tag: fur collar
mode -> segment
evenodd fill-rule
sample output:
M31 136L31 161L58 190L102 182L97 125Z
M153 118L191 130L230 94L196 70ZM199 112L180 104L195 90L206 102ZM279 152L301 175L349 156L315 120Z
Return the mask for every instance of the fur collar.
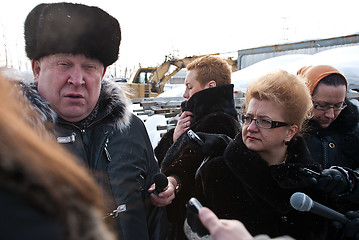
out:
M50 107L49 103L43 99L42 98L39 94L37 90L36 85L33 83L19 82L20 87L21 87L24 94L30 102L38 114L40 118L44 123L49 121L53 123L55 123L57 119L57 115L54 110Z
M210 113L221 112L225 113L231 116L237 120L237 110L236 112L233 96L233 84L229 84L227 85L223 85L212 88L208 88L200 91L196 93L187 101L182 102L181 106L183 111L189 111L194 114L193 123L195 123L202 118Z
M100 116L98 117L106 116L106 119L110 119L110 120L114 121L115 130L119 130L122 131L127 128L130 124L131 117L132 115L130 111L130 101L121 89L119 84L107 80L103 80L101 90L99 101L99 106Z
M280 185L282 180L291 179L296 179L298 172L298 167L304 167L309 168L315 171L320 171L321 168L319 164L315 162L310 158L310 154L302 137L298 137L292 140L288 148L286 162L282 164L269 166L256 152L249 150L243 142L241 134L238 134L236 138L230 144L227 148L224 154L224 161L227 166L236 179L243 183L247 189L261 195L264 199L278 210L284 213L290 211L291 207L288 200L293 192L293 190L285 189Z
M268 168L269 165L261 158L259 154L251 150L249 150L243 142L241 133L235 138L226 149L225 154L224 152L225 161L229 168L233 171L235 175L241 175L248 171L258 168ZM304 139L301 137L297 137L291 141L289 146L288 146L286 162L283 164L295 164L319 166L316 162L314 162L310 156L310 153L306 146Z
M322 134L336 132L342 133L351 132L357 129L359 121L359 112L357 106L356 106L347 99L344 101L347 103L347 107L340 113L336 120L331 123L329 127L324 129L320 127L320 125L314 120L309 120L307 125L309 134L317 133Z
M98 111L93 121L95 121L100 118L104 118L113 120L115 129L122 131L128 127L130 123L131 117L131 113L129 109L130 102L121 89L119 85L113 82L107 80L103 80L102 83L100 95L98 103ZM57 115L48 102L43 99L39 94L37 90L37 86L34 84L28 84L21 81L20 86L22 87L24 94L29 100L32 104L39 115L44 122L48 122L49 121L53 123L60 121Z

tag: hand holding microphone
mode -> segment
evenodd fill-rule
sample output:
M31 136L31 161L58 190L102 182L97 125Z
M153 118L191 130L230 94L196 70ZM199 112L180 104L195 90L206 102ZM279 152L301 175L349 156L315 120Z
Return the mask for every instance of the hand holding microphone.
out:
M168 184L168 180L166 176L165 175L161 173L156 173L153 178L153 182L155 183L155 188L153 192L157 197L159 193L164 191Z
M170 185L168 179L164 174L160 173L158 173L153 176L153 182L154 182L148 190L149 193L154 193L149 196L153 205L159 207L163 207L169 205L175 197L175 188L171 182Z

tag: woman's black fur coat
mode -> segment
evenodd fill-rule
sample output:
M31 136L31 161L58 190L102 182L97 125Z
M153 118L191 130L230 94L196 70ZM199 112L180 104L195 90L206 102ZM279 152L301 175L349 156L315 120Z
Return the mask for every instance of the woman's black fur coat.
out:
M297 239L307 240L312 239L326 239L326 220L322 218L307 212L298 212L291 207L290 200L291 195L296 192L304 192L314 200L323 203L324 195L315 191L305 183L291 185L301 177L298 171L298 167L304 166L316 171L321 171L321 166L312 160L302 138L298 137L292 140L288 148L286 162L282 164L269 166L257 153L248 149L243 142L241 134L237 134L235 140L228 145L223 156L208 160L201 168L196 183L197 193L196 197L217 214L219 218L230 219L236 219L242 221L252 235L265 234L274 237L285 235L289 235Z
M177 176L181 182L181 190L176 194L176 198L167 208L169 221L176 226L183 235L183 224L186 212L185 205L191 196L192 198L192 192L195 172L205 158L192 152L188 144L187 134L185 133L180 136L174 144L172 140L173 134L173 130L166 133L156 148L155 153L158 160L161 165L161 170L166 176L173 175ZM189 100L182 103L182 111L192 111L193 115L190 128L195 132L218 133L226 134L232 138L237 134L240 128L238 120L237 112L235 108L233 96L233 85L229 84L211 88L205 89L194 94Z

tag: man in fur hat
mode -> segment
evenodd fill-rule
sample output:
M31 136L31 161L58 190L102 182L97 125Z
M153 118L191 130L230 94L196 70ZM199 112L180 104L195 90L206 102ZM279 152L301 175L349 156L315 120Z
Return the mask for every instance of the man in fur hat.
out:
M105 200L109 206L109 215L114 218L120 239L165 239L167 230L165 210L150 204L148 189L152 183L152 176L159 172L158 165L153 156L153 151L143 122L129 111L129 101L116 84L102 79L107 67L116 61L118 57L121 33L119 24L117 20L101 9L80 4L64 3L54 3L52 4L41 4L35 7L28 15L25 22L25 29L26 53L32 63L34 78L34 84L30 85L22 84L25 93L46 123L50 122L54 123L54 131L58 142L79 158L90 170L93 175L106 191Z

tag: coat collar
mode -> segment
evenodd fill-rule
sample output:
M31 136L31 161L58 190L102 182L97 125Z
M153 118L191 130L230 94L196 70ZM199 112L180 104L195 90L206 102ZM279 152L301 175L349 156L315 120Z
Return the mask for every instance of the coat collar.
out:
M234 140L229 145L226 149L224 156L224 160L226 164L232 171L235 175L239 175L248 174L252 174L253 169L265 169L270 166L261 158L259 154L251 150L249 150L243 142L241 134L238 134ZM291 164L310 165L317 166L318 164L313 161L311 157L308 149L303 138L298 136L294 139L293 139L288 147L286 160L285 164Z
M104 117L112 119L115 123L115 130L123 130L129 126L132 114L131 114L129 106L130 106L130 100L125 96L124 92L120 89L120 85L116 83L107 80L103 80L102 83L101 91L98 103L99 107L99 114L96 119Z
M227 148L224 154L224 161L230 171L234 176L247 190L249 194L254 196L258 195L278 211L284 213L289 213L292 209L288 200L295 190L296 189L284 188L277 182L282 178L286 179L296 177L298 173L298 167L306 167L319 172L321 168L319 164L315 162L310 158L310 154L304 142L303 138L298 137L294 140L292 140L288 148L287 158L286 162L282 164L269 166L257 153L248 149L245 145L242 140L241 134L238 134L234 140Z
M115 129L121 131L125 129L129 126L131 118L131 113L129 109L130 103L129 99L125 95L118 84L107 80L103 80L101 84L101 90L99 99L97 105L95 109L97 111L96 114L94 112L90 114L91 116L95 115L96 116L91 118L91 121L95 121L102 118L111 119L114 121L114 125ZM24 94L29 100L32 104L44 122L50 122L54 123L57 121L64 121L59 119L57 115L48 102L43 99L39 94L37 90L37 86L33 83L30 84L22 82L20 85L22 87Z
M237 110L236 112L233 96L233 84L226 84L228 85L223 85L212 88L208 88L200 91L196 93L187 101L182 102L181 107L183 111L191 111L194 115L193 122L197 122L200 119L209 114L217 112L223 112L237 119Z

